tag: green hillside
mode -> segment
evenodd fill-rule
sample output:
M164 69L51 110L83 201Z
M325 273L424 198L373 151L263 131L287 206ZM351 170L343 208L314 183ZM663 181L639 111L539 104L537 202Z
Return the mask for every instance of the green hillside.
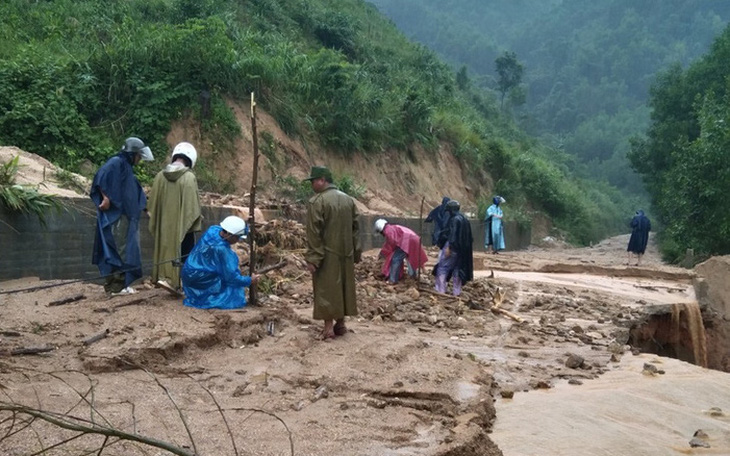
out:
M634 206L606 185L574 177L570 157L557 148L545 146L523 134L501 111L494 97L465 82L458 83L451 68L423 46L412 44L370 4L356 0L106 0L61 0L50 2L7 0L0 4L0 144L19 146L74 171L85 159L99 165L111 154L126 135L138 135L158 150L166 150L164 139L174 121L191 118L198 120L216 152L233 154L231 139L240 132L226 99L246 100L253 90L262 108L272 114L287 134L304 139L312 146L343 154L407 154L415 146L434 151L443 146L453 151L476 182L486 173L495 185L478 189L483 205L497 191L511 201L511 216L528 223L534 212L545 213L571 240L586 243L616 232Z

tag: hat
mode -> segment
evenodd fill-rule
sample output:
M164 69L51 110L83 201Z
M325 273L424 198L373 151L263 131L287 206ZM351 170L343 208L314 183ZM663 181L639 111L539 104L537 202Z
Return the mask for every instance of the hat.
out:
M378 219L374 224L374 228L377 233L382 233L383 230L387 222L385 219Z
M310 176L304 179L306 181L312 181L312 180L324 177L328 180L332 180L332 174L328 168L323 166L312 166L310 173Z
M233 235L239 236L241 238L246 239L248 234L248 228L244 220L239 217L235 216L227 216L220 224L221 228L227 232Z
M458 212L460 208L460 203L457 201L452 199L446 203L446 210L450 212Z

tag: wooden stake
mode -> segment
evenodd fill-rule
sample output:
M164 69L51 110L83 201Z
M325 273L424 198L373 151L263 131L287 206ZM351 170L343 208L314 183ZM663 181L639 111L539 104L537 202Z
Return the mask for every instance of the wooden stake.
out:
M253 276L255 272L255 201L257 182L258 161L259 157L256 118L256 104L253 91L251 94L251 122L253 150L253 165L251 189L250 193L249 216L249 243L250 247L249 264L249 275ZM256 287L252 285L249 289L249 301L251 305L256 305Z

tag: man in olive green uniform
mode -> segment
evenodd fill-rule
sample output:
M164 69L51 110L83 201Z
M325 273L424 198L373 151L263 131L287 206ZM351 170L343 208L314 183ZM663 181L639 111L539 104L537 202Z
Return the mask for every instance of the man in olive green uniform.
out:
M344 317L357 315L354 266L361 258L361 248L359 240L359 231L358 212L353 199L336 188L332 183L332 174L326 167L314 166L308 179L316 195L309 200L307 218L307 236L308 246L305 256L307 267L312 274L314 293L314 305L313 318L324 320L323 339L330 339L347 331L344 322Z
M156 175L150 195L148 206L150 216L149 229L155 240L152 276L153 282L169 290L180 290L180 267L170 260L185 259L195 245L195 233L202 230L202 218L196 178L192 171L197 159L197 152L193 145L182 141L173 150L170 164Z

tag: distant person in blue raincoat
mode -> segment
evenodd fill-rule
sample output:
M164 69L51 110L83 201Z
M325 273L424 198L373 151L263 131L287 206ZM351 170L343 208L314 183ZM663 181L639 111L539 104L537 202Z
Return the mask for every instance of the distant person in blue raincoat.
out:
M505 245L503 225L502 221L503 217L503 212L500 206L501 204L506 202L505 199L500 196L493 197L493 204L487 209L485 221L485 248L488 252L491 248L492 254L497 254L501 250L505 250Z
M627 249L628 255L627 265L630 264L632 253L637 255L637 260L636 266L639 266L642 255L644 254L648 243L649 233L651 229L651 224L649 218L645 216L644 210L638 210L630 223L632 231Z
M241 275L239 267L239 259L231 246L248 236L248 228L244 220L235 216L228 216L218 225L211 226L195 246L187 258L181 272L181 276L185 298L183 303L187 306L206 309L216 308L221 309L232 309L244 307L246 303L244 287L255 285L258 280L258 274L252 277Z
M91 186L90 197L97 207L97 220L95 238L92 256L92 263L97 265L102 276L106 277L105 291L114 295L123 294L130 294L135 292L131 285L134 281L142 277L141 254L139 239L139 222L147 201L146 196L133 171L133 167L141 161L150 161L154 159L151 150L139 138L131 137L125 140L120 152L105 163L97 172Z
M434 228L432 234L432 245L437 245L441 231L445 228L449 215L446 210L446 204L450 201L449 197L444 196L440 205L431 210L427 217L424 221L427 223L432 222L434 223Z

